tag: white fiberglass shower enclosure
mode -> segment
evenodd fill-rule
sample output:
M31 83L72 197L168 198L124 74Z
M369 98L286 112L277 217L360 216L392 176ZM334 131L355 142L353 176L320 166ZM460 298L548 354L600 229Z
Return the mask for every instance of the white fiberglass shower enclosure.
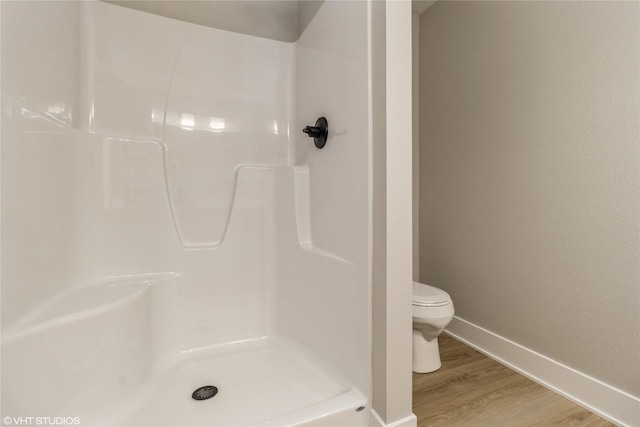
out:
M134 426L368 425L371 391L371 195L369 2L324 2L297 42L288 43L189 24L101 2L1 2L2 32L2 365L1 415L5 424ZM322 115L329 120L329 141L320 151L301 130ZM217 395L201 402L191 398L195 389L206 385L217 386Z

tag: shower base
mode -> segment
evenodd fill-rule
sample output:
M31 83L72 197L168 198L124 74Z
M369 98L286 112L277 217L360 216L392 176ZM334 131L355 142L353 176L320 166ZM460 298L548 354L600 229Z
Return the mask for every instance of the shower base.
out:
M272 342L269 338L222 345L212 349L195 351L193 355L183 355L179 359L160 363L155 367L148 380L143 384L123 402L109 410L109 414L96 421L92 425L127 426L310 426L366 426L368 422L367 398L358 391L345 386L288 346ZM213 385L219 390L215 396L205 400L194 400L191 394L201 386Z
M80 426L138 427L143 426L202 426L217 427L282 426L367 426L369 418L368 397L355 388L350 382L294 343L271 337L263 337L180 351L158 352L159 343L153 341L150 290L156 282L175 278L170 274L145 276L144 280L119 280L73 290L43 305L3 332L1 347L3 368L10 365L14 369L3 369L1 417L10 417L14 425L25 419L52 419L52 425L59 425L56 417ZM204 385L217 387L216 395L204 400L196 400L191 395Z

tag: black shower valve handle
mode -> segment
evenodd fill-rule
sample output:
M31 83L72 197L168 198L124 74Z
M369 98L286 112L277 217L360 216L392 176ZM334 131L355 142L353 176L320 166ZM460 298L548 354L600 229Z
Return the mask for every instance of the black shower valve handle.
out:
M320 127L312 126L306 126L303 130L303 132L307 134L310 137L317 138L321 136L322 134L322 130Z
M326 143L328 135L328 123L325 117L321 117L316 120L315 126L307 126L301 131L314 139L315 146L319 149L323 148Z

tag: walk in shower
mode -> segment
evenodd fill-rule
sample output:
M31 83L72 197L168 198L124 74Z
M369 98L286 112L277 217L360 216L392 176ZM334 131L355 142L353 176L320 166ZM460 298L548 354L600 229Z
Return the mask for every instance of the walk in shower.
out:
M2 273L1 414L4 425L204 426L367 425L371 398L371 174L369 2L324 2L296 43L284 42L195 25L101 2L2 2ZM329 126L327 143L320 151L302 130L325 116Z

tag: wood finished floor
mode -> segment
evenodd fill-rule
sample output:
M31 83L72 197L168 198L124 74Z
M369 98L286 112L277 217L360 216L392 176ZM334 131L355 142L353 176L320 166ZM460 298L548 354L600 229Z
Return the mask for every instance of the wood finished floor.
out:
M418 419L418 427L436 426L495 427L561 426L596 427L615 426L609 422L497 362L443 333L439 338L442 366L438 371L427 374L413 374L413 411Z

